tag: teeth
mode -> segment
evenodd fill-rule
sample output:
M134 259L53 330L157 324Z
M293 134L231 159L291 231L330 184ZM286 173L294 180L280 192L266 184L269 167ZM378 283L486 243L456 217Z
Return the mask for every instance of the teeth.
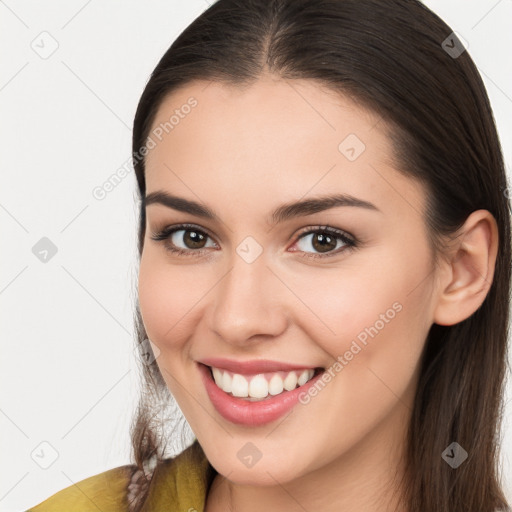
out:
M268 387L269 394L273 395L277 395L283 391L284 386L282 378L278 375L274 375L270 380Z
M300 375L298 379L298 383L300 387L301 386L305 384L309 379L309 374L310 376L309 370L304 370Z
M212 367L212 371L214 379L218 386L222 381L222 373L218 368Z
M265 379L263 375L257 375L250 380L248 391L248 395L254 398L264 398L268 395L269 389L269 382Z
M231 393L232 391L233 396L240 397L248 397L248 393L249 387L248 381L240 374L234 374L232 380L232 388Z
M286 372L282 371L256 375L249 377L212 367L213 378L217 386L227 393L231 393L233 396L245 398L263 399L270 395L274 396L280 394L285 390L290 391L296 388L297 385L302 386L312 378L314 374L314 369L307 369L300 371L294 371Z
M224 372L222 379L222 382L220 387L227 392L231 392L232 388L232 379L231 375L227 372Z
M296 388L297 382L297 376L295 372L290 372L286 377L284 380L284 388L288 391L290 391Z

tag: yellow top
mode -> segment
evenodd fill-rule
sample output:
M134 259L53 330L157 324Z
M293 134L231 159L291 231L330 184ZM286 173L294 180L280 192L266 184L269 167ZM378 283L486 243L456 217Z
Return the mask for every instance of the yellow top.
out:
M196 438L193 444L178 455L164 460L154 469L150 484L148 496L141 512L155 512L177 510L185 512L203 512L208 491L216 472L207 459ZM128 495L133 488L130 484L136 482L137 469L136 465L125 465L108 470L80 481L58 492L39 504L27 510L26 512L100 512L128 512L132 510L128 502Z

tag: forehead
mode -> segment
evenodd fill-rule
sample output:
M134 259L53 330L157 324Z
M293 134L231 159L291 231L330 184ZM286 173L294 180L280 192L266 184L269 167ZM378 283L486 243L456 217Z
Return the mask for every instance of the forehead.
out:
M184 192L206 198L218 195L240 199L245 204L280 201L297 199L306 195L344 192L376 203L383 211L391 205L384 205L402 196L406 204L412 200L420 207L422 191L417 183L397 172L394 167L392 147L387 136L387 124L380 116L358 105L345 96L329 89L312 80L284 80L266 76L249 86L241 87L218 82L193 82L168 95L159 108L150 132L155 145L146 158L146 188L148 192L160 189Z
M322 148L330 147L336 156L340 150L339 145L348 135L366 145L379 146L379 155L382 160L392 155L383 130L385 123L380 116L357 105L347 97L311 80L284 80L265 75L249 86L236 86L220 82L192 82L168 95L161 104L153 122L152 131L160 131L156 134L158 139L165 138L169 148L178 148L183 141L191 143L191 135L206 149L220 153L225 149L244 148L240 156L249 156L248 151L255 151L260 157L272 151L282 153L288 150L308 152L311 147L322 141Z

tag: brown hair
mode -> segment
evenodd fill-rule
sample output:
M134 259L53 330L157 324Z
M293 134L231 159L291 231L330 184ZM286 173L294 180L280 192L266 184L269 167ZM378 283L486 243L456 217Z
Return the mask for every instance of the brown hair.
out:
M441 254L443 237L459 229L470 213L478 209L490 210L498 223L499 247L493 283L481 307L467 319L453 326L432 325L420 360L421 368L407 441L407 469L403 486L405 510L428 512L452 512L510 510L500 486L499 450L507 351L511 269L510 208L503 157L488 97L477 68L449 26L417 0L218 0L181 33L156 66L143 92L134 120L133 137L134 166L141 200L138 249L141 256L145 231L145 185L144 162L138 151L145 145L157 111L165 96L194 80L214 80L239 86L250 85L265 71L287 79L312 79L378 113L392 129L390 134L399 171L424 183L428 200L425 220L435 255ZM158 463L164 458L165 444L176 428L163 432L168 423L154 418L173 401L155 361L142 365L144 387L131 429L133 460L141 470L153 456ZM455 470L440 455L454 441L467 450L468 459ZM146 352L147 337L137 304L135 323L141 353ZM139 492L137 510L143 503L147 486Z

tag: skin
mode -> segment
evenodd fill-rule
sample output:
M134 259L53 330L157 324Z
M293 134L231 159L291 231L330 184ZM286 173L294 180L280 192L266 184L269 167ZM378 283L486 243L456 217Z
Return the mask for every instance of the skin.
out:
M219 214L221 222L212 221L157 204L147 205L147 222L138 283L140 307L147 334L160 351L156 363L213 467L219 472L207 498L206 511L272 511L389 511L396 505L394 474L401 477L404 439L418 377L418 362L431 324L452 325L470 316L482 303L492 281L498 243L496 222L490 213L482 209L471 214L437 267L433 263L423 215L426 196L422 185L395 170L383 119L313 81L288 81L265 75L245 90L217 82L194 82L168 96L159 108L153 127L166 120L193 95L199 104L147 154L146 179L147 193L161 190L205 204ZM328 368L349 349L353 340L396 303L403 307L309 403L296 405L288 415L261 427L238 426L225 420L210 403L195 362L205 357L220 356L239 360L268 359ZM269 214L282 203L334 193L346 193L374 204L379 211L343 206L288 220L275 226L268 223ZM181 231L173 236L174 243L193 254L186 256L168 253L164 242L150 239L152 232L185 221L210 234L200 256ZM314 235L299 236L316 225L338 228L360 241L352 251L340 241L325 254L313 242ZM337 148L348 134L356 134L367 148L352 162ZM235 250L248 235L254 238L264 251L253 263L247 263ZM248 468L236 453L249 441L262 453L260 461Z

